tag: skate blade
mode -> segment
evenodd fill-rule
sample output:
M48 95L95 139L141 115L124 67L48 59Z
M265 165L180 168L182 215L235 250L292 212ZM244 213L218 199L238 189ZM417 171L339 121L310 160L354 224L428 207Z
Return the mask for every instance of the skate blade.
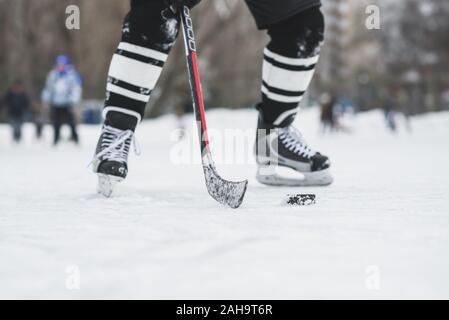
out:
M123 178L102 174L98 174L98 183L97 192L107 198L111 197L114 191L115 187L119 182L123 181Z
M330 172L330 169L327 169L315 172L299 172L289 168L274 166L259 166L256 178L259 183L271 186L295 186L300 187L323 186L327 186L333 183L334 179Z

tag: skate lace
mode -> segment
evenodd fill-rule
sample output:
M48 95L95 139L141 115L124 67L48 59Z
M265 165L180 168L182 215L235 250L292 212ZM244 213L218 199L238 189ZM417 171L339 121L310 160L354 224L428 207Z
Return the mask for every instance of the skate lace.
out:
M310 158L316 154L314 150L309 147L306 141L303 136L298 129L291 126L286 128L281 128L279 136L280 139L287 149L299 155L306 156L304 157Z
M132 130L122 130L114 128L110 126L104 126L103 129L101 143L101 147L102 151L95 155L93 161L102 159L103 160L114 161L122 163L126 163L131 145L133 143L133 148L136 155L140 155L141 153L140 147L136 139Z

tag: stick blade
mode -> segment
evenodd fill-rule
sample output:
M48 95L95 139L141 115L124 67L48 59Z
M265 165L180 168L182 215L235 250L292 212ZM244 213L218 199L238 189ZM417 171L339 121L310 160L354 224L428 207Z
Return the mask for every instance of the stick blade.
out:
M207 189L209 193L214 199L220 203L228 206L235 209L239 207L242 203L247 189L248 181L236 182L229 181L225 180L219 176L216 170L211 166L204 166L204 171Z

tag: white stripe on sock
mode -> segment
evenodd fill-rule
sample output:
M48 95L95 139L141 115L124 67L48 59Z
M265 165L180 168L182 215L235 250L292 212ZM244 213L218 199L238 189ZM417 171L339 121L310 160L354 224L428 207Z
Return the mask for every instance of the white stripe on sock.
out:
M285 103L299 103L301 102L303 97L297 97L285 96L283 95L270 92L265 86L262 86L262 92L270 99L278 102Z
M288 91L306 91L313 77L315 70L305 71L293 71L287 70L274 66L270 63L264 60L263 65L263 79L269 86Z
M151 49L150 49L132 44L125 42L121 42L118 47L119 50L123 50L127 51L144 56L148 57L165 62L167 60L168 56L167 54Z
M278 126L290 116L296 114L298 111L298 109L296 108L291 110L286 111L279 116L275 121L273 124L277 126Z
M287 64L294 66L310 66L314 64L318 63L319 57L319 55L309 58L291 58L280 55L275 53L271 51L267 48L265 48L264 53L267 56L279 62Z
M109 71L109 76L129 83L136 86L141 87L147 88L153 90L157 82L162 71L162 68L149 64L148 64L122 56L115 54L113 57Z
M145 95L134 92L129 90L110 83L108 83L107 86L107 90L114 93L124 96L129 98L147 103L149 101L150 97L149 95Z

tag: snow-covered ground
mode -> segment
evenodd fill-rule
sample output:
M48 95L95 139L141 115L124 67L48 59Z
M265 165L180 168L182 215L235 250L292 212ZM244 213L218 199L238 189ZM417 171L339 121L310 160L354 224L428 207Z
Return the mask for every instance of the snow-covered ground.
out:
M175 118L167 117L143 123L137 133L143 154L139 157L131 155L129 179L119 187L114 198L107 200L95 194L96 177L86 168L91 158L100 127L81 127L82 146L67 144L54 148L50 146L51 130L46 128L46 142L34 142L32 126L26 126L26 144L17 146L12 145L8 126L0 126L0 298L126 298L233 299L369 298L449 298L449 113L430 114L412 119L412 133L403 131L396 135L386 132L380 111L361 114L353 125L354 134L319 135L316 110L306 111L298 121L311 145L331 156L336 183L328 188L271 188L260 185L254 180L255 166L249 156L256 114L252 111L218 111L208 113L219 171L226 179L250 178L250 186L242 208L235 210L222 207L209 197L205 191L194 131L182 142L174 143ZM316 193L318 204L308 207L286 207L281 204L286 193ZM233 139L240 134L242 143L231 148Z

